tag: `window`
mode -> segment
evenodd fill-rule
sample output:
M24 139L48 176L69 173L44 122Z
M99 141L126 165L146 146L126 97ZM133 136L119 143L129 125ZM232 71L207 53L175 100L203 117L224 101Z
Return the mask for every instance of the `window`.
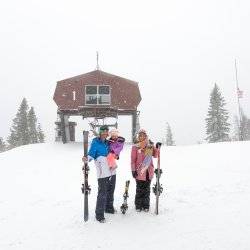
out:
M85 89L85 103L88 105L110 105L110 86L106 85L103 85L99 86L86 86Z
M91 94L89 95L93 94L97 94L97 86L86 86L86 94L88 95Z
M109 94L109 86L99 86L99 94Z

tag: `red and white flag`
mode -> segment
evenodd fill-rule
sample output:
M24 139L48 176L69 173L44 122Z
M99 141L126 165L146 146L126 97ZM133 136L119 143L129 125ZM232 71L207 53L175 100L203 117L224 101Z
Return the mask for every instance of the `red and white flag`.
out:
M237 87L237 92L238 98L243 98L243 91L238 88Z

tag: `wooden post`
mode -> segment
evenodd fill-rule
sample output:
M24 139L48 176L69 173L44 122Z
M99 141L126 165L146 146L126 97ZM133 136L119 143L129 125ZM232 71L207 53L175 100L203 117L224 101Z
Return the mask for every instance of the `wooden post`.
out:
M62 138L62 142L65 144L67 142L66 138L65 125L64 114L62 113L60 113L61 127Z
M74 143L75 139L75 129L76 123L74 122L69 122L69 126L70 136L70 141L73 141Z
M64 122L65 130L66 142L69 142L70 141L70 137L69 122L69 115L64 115Z

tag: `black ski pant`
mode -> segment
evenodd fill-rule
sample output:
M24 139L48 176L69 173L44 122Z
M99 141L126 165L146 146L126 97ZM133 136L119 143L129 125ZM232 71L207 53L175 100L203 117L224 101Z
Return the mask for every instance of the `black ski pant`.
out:
M96 209L95 211L97 220L101 220L104 219L104 213L106 209L112 207L113 209L114 193L116 178L116 176L114 175L109 177L103 178L99 178L98 181L98 192L96 205Z
M112 213L114 212L114 205L113 207L114 199L114 194L116 182L116 175L112 175L109 179L107 194L107 198L105 211Z
M145 180L147 181L140 180L136 180L136 190L135 201L135 205L136 209L149 209L150 203L150 188L151 180Z

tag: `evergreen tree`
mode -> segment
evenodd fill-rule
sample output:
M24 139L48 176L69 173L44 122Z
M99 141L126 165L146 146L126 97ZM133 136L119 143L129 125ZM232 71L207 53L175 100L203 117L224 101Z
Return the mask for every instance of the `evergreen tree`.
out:
M239 141L240 137L240 128L238 116L235 115L234 118L233 126L233 130L232 141Z
M38 124L37 130L38 142L40 143L44 143L45 141L45 136L41 128L41 126L39 122Z
M7 148L6 149L6 145L2 137L0 137L0 152L4 152Z
M173 136L170 125L167 123L166 132L166 144L167 146L171 146L175 145L173 138Z
M242 141L250 140L249 122L249 120L245 114L244 115L243 111L241 111L242 117L240 124L240 128L241 138Z
M218 142L227 141L229 140L229 136L230 124L227 122L229 117L228 112L224 107L226 103L217 85L216 83L210 95L210 103L206 120L206 133L207 135L206 140L210 143Z
M30 143L38 143L38 138L37 123L37 119L35 114L34 109L35 108L31 107L28 113L27 120L28 118L28 127L29 131Z
M19 146L20 146L20 141L19 141L17 129L18 129L18 120L16 116L13 120L13 124L11 129L10 130L10 136L7 138L8 146L9 149Z
M28 106L27 102L25 98L23 98L23 99L17 113L15 119L14 117L12 126L11 130L11 133L7 140L9 144L10 148L16 147L18 146L25 145L30 143L29 133L28 126L28 121L27 116Z
M247 124L247 132L248 130L247 135L247 140L250 140L250 119L248 119Z

